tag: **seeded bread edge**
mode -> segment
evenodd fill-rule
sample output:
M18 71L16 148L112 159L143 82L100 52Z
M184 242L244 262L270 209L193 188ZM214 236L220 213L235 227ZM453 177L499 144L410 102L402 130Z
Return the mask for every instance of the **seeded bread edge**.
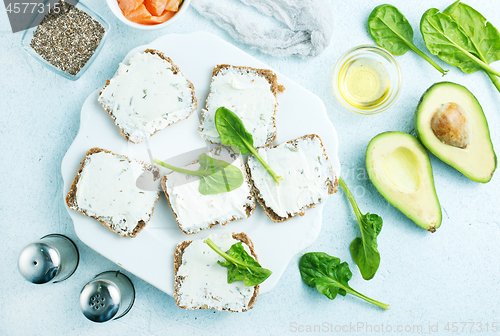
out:
M265 78L271 86L271 90L276 99L277 97L277 93L285 90L284 86L278 83L276 74L272 71L267 69L259 69L250 67L242 66L235 66L227 64L222 64L215 66L212 72L212 82L214 77L218 75L222 70L226 70L231 68L236 69L240 71L245 71L248 73L252 72ZM264 146L257 147L257 148L269 146L276 138L277 134L277 129L275 117L279 103L276 101L273 114L271 118L273 125L274 132L269 134L267 138ZM200 123L198 130L203 139L213 144L218 144L206 138L202 131L205 118L205 111L208 110L209 106L208 102L212 91L210 90L208 97L207 95L206 105L205 109L202 109Z
M288 220L297 215L304 216L305 212L308 208L312 208L318 203L312 203L303 207L297 212L290 214L286 217L282 217L275 213L271 208L266 205L265 200L261 196L260 191L255 185L251 175L251 170L249 166L247 161L246 167L247 173L250 177L251 182L252 186L252 191L259 204L261 205L266 215L272 220L276 223L281 222ZM332 194L337 192L338 183L338 179L332 168L330 163L330 172L335 176L335 181L331 181L329 177L326 179L325 183L328 187L328 194ZM308 134L300 137L286 142L287 143L293 143L299 140L304 139L308 139L318 138L327 162L329 163L329 159L321 139L318 135L314 134ZM277 147L282 144L277 144L279 145L269 147L269 149Z
M148 137L151 137L159 131L164 129L190 117L197 109L197 100L195 94L195 90L194 86L191 81L185 78L191 91L192 97L192 109L190 113L185 116L187 117L178 120L166 126L165 128L157 130L152 134ZM170 58L165 56L162 52L154 49L147 49L143 52L158 56L172 65L172 72L175 74L180 73L182 76L182 73L179 68ZM101 104L106 112L110 115L119 130L121 135L123 136L129 141L135 144L142 143L140 142L135 142L130 139L130 134L125 132L116 122L116 118L113 113L113 111L107 108ZM107 79L106 84L99 92L99 97L105 88L109 85L111 79Z
M215 222L209 224L209 226L205 228L201 228L196 231L189 232L183 229L182 225L178 219L178 216L172 205L170 201L170 196L166 184L167 176L174 172L171 172L163 176L161 183L161 185L170 207L173 213L179 228L184 233L188 235L195 234L203 230L209 229L214 226L219 224L223 226L230 222L237 220L246 219L244 218L233 218L228 221L224 222L215 221ZM252 191L252 184L249 177L247 172L246 166L247 165L243 164L244 169L242 171L246 182L249 187L250 191L249 195L246 199L251 199L252 205L246 207L246 214L248 219L252 215L256 207L256 203ZM199 160L196 160L187 165L193 164L199 162Z
M66 196L66 203L71 209L79 212L84 215L95 219L101 223L110 230L122 237L135 237L147 224L153 215L155 206L158 201L160 193L160 188L158 191L156 200L152 207L150 215L147 221L140 220L135 227L131 234L123 234L119 231L113 230L108 220L106 220L99 216L89 215L82 209L78 206L76 198L77 186L88 157L93 154L101 152L109 153L129 161L133 161L125 155L116 154L110 151L96 147L94 147L87 151L75 176L68 193ZM160 173L156 167L143 163L145 162L137 161L144 165L145 170L151 171L159 177Z
M189 241L184 241L178 244L174 253L174 297L176 305L183 309L190 309L180 305L179 297L177 293L179 289L184 278L181 276L177 276L178 270L182 264L182 257L185 250L192 242L191 240ZM233 233L232 236L233 239L240 241L248 246L253 257L258 263L258 258L256 252L255 252L253 243L250 239L245 233L241 232L242 233ZM248 304L248 308L241 311L243 312L253 308L253 306L257 299L259 292L260 285L256 285L254 288L254 293L250 300ZM212 309L214 308L200 307L196 307L191 310L208 309ZM222 310L236 312L232 310L223 308Z

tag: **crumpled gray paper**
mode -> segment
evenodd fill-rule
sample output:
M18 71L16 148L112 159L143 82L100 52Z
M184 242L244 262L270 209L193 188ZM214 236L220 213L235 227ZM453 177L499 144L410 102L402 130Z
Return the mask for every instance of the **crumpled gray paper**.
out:
M319 55L329 44L333 31L333 0L192 0L191 4L201 15L212 20L220 27L228 32L233 38L261 51L274 56L284 56L297 55L303 57L311 57ZM263 14L275 21L274 27L269 27L269 24L256 24L256 19L261 23Z

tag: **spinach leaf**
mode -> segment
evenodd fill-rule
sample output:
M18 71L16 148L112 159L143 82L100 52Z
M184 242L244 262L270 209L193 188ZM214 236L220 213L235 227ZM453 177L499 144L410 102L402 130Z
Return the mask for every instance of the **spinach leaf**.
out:
M340 259L321 252L310 252L305 254L300 258L299 265L299 269L303 280L309 287L314 287L322 294L333 300L339 294L343 296L350 294L358 297L366 301L384 309L389 309L389 305L372 299L358 292L349 286L347 282L351 279L352 274L347 263L345 262L340 263Z
M460 28L470 39L476 52L475 53L483 62L488 64L500 60L500 35L497 29L482 15L477 11L468 5L462 3L458 0L443 11L443 13L453 18ZM500 83L497 77L489 72L486 73L500 92Z
M435 62L416 47L413 43L413 29L405 17L395 6L384 4L374 8L368 19L368 31L375 42L380 46L395 55L404 55L408 50L412 50L427 61L444 76L448 70L444 70Z
M456 1L441 14L438 9L432 8L426 11L421 18L420 29L426 45L430 52L451 65L459 67L464 73L473 73L479 70L483 71L488 75L499 92L500 90L500 82L496 76L500 76L500 71L490 66L489 63L493 62L500 59L500 36L498 30L490 23L478 12L469 6Z
M174 171L185 174L194 176L198 176L200 180L199 189L200 194L205 195L217 194L227 192L237 189L243 184L244 180L243 174L239 168L222 160L215 159L203 153L199 158L199 167L198 171L194 171L182 168L174 167L155 158L154 162Z
M217 253L227 260L225 262L217 261L219 265L227 268L227 279L228 283L240 280L244 281L245 286L255 286L265 281L272 273L270 270L261 267L261 265L250 255L244 249L242 242L234 243L226 253L219 248L209 237L203 241Z
M355 238L350 245L350 249L353 260L358 266L363 278L366 280L372 279L379 267L380 261L380 255L378 250L377 237L382 229L383 221L381 217L375 214L366 213L365 215L362 214L352 194L342 178L339 178L339 183L346 194L353 208L361 230L361 238L359 237Z
M277 184L279 185L279 180L283 180L281 176L277 176L267 163L261 157L253 146L253 138L251 134L247 132L243 123L237 115L225 107L219 107L215 114L215 124L223 145L227 145L238 148L241 154L245 155L250 152L255 156L271 175Z

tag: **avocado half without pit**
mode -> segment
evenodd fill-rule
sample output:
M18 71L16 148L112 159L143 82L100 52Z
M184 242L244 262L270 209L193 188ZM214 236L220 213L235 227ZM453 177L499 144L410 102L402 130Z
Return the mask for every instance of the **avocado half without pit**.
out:
M449 82L440 82L431 86L422 96L416 112L416 127L419 138L423 145L444 162L455 168L473 181L485 183L490 181L497 165L497 160L490 137L487 121L479 103L473 94L466 88L458 84Z
M441 225L442 213L435 189L431 165L428 153L415 137L409 134L401 132L387 132L378 135L371 140L367 148L366 157L366 167L370 179L382 196L389 202L419 226L433 233Z

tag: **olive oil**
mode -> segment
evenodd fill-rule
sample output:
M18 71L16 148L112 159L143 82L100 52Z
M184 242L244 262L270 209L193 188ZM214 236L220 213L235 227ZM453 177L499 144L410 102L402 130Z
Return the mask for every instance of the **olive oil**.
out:
M385 100L389 93L390 83L389 75L382 63L370 58L357 58L359 59L349 61L345 63L340 74L338 83L340 91L346 101L354 107L362 109L369 109L376 106Z

